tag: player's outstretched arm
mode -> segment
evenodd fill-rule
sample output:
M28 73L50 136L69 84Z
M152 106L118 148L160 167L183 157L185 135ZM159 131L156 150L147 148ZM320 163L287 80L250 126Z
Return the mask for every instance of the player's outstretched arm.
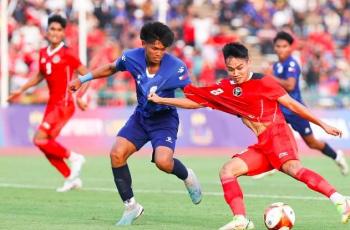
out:
M292 98L287 94L284 95L278 98L278 102L294 112L298 115L307 120L319 126L325 130L328 134L335 136L342 136L342 131L323 122L310 112L310 110L300 103Z
M185 98L164 98L159 96L155 93L150 93L148 97L148 100L158 104L168 105L177 107L182 108L189 109L193 109L202 108L203 106L189 99Z
M7 100L8 101L10 102L24 92L28 89L34 86L39 84L44 78L42 74L39 71L38 73L27 81L23 86L18 89L11 92Z
M69 84L69 89L74 92L75 91L79 89L83 83L96 79L107 77L117 72L117 67L116 69L115 63L109 63L82 76L76 79L72 80Z

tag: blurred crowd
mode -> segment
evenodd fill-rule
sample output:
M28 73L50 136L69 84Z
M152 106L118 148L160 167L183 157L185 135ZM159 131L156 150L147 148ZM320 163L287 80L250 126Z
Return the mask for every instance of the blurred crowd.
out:
M38 71L38 50L47 44L45 37L47 18L52 12L64 12L69 22L66 31L66 44L78 54L78 12L80 7L85 7L87 14L87 24L88 68L93 69L103 64L114 61L124 49L138 47L142 44L139 39L139 30L145 22L158 19L161 14L161 8L167 1L166 21L176 34L176 40L170 51L188 64L193 82L198 85L205 85L216 81L226 75L224 61L220 51L224 43L232 41L240 41L249 47L255 71L271 73L272 62L277 60L273 50L272 40L278 30L290 31L295 36L294 55L301 63L303 75L301 83L307 104L315 106L332 107L350 106L350 2L346 0L198 0L62 0L28 0L24 1L12 0L9 3L10 16L8 24L11 88L17 88ZM134 81L128 73L119 73L104 80L92 81L88 95L91 105L105 105L122 106L134 104L136 99ZM43 103L48 94L44 84L42 87L35 88L18 101L22 103Z

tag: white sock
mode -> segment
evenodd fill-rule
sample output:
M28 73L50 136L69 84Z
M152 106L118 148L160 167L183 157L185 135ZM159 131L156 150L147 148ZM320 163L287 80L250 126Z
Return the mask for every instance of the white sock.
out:
M68 161L72 161L71 162L81 158L81 155L72 151L71 152L71 153L68 159L70 160Z
M136 201L134 197L133 197L129 199L125 201L124 200L124 205L127 207L132 206L136 204Z
M330 199L333 203L334 204L340 204L345 202L345 197L339 193L337 192L333 193L330 197Z
M343 157L343 152L339 150L335 152L337 153L337 155L335 161L339 162L338 161Z

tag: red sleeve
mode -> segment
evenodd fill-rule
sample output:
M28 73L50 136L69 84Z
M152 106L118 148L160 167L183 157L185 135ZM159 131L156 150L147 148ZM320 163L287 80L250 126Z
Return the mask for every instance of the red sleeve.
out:
M196 87L191 84L188 84L188 85L184 87L184 93L186 97L187 98L193 101L206 107L210 106L209 105L209 103L206 99L206 98L201 95L201 89Z
M287 93L283 87L272 77L268 76L267 76L263 78L262 83L262 90L269 100L276 100L280 97L285 95Z
M83 64L79 61L81 60L74 55L69 52L68 51L67 55L69 63L70 66L75 70L80 66Z

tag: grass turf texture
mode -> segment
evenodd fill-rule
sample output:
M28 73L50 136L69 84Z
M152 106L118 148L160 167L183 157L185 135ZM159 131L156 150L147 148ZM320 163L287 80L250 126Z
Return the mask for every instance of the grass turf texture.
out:
M123 212L123 206L115 189L108 157L88 157L82 176L84 186L83 190L64 193L56 193L54 189L62 184L62 179L58 174L49 164L43 156L22 156L9 157L0 156L0 229L96 229L143 229L190 230L217 229L231 220L231 213L224 200L219 182L218 172L221 166L228 158L222 157L179 157L187 166L193 168L201 181L204 194L202 202L197 206L193 205L185 190L183 183L175 177L161 172L150 162L150 158L134 156L129 160L129 165L133 178L133 187L136 198L145 208L145 214L131 226L120 228L113 226ZM254 222L257 230L265 229L263 222L263 211L271 203L281 201L289 204L296 211L296 221L295 230L350 230L350 224L344 226L340 222L340 218L333 205L321 196L309 190L302 184L279 173L259 180L243 177L239 179L244 192L248 215ZM302 158L304 165L320 173L338 188L339 192L350 195L350 178L341 176L339 170L332 161L323 157Z

